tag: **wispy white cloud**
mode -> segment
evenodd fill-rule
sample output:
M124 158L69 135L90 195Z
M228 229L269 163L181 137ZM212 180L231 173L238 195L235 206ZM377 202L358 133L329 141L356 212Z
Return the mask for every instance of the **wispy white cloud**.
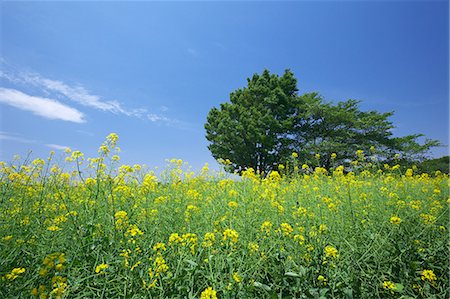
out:
M104 100L101 96L93 94L84 87L80 85L73 86L59 80L55 80L43 77L43 76L35 72L3 71L0 72L0 77L8 81L13 83L36 87L44 91L48 94L66 98L81 105L105 112L110 112L116 114L121 114L129 116L142 117L147 112L147 108L127 109L119 102L115 100Z
M14 142L25 143L32 144L30 143L38 144L42 144L41 141L34 140L26 138L19 134L10 132L0 131L0 141L2 140L12 141ZM65 150L66 148L70 148L69 146L59 145L60 144L46 143L48 144L43 144L47 147L57 150Z
M147 113L147 118L152 122L160 122L158 121L166 122L170 122L171 120L169 118L159 115L151 113L149 113L148 115Z
M45 146L46 146L53 149L60 150L66 150L66 149L71 147L62 145L55 144L45 144Z
M149 112L146 116L147 119L153 123L162 124L171 127L184 130L192 130L192 124L176 119L165 117L166 116L150 113Z
M0 78L20 86L31 87L37 88L47 97L32 97L16 89L4 89L9 91L9 97L14 90L16 92L15 97L18 98L20 93L21 98L30 97L26 101L36 103L39 99L48 101L45 107L49 106L49 101L68 107L56 100L52 100L47 98L54 98L62 101L69 100L83 106L101 111L149 120L153 123L161 123L167 125L171 125L182 122L175 119L167 117L163 114L170 109L165 106L159 106L160 113L155 113L151 112L145 107L131 109L126 107L117 100L104 100L101 96L93 94L87 89L81 85L71 85L59 80L55 80L46 78L38 73L29 71L25 72L19 71L5 64L4 69L0 71ZM21 107L15 107L30 111L36 114L50 118L49 113L44 114L41 108L36 105ZM79 115L77 122L84 122L83 114L74 108L70 108L77 111ZM4 100L3 102L12 106L19 101L12 102ZM187 49L193 56L197 53L194 49Z
M74 108L68 106L52 99L41 97L32 96L15 89L5 88L0 87L0 103L2 103L19 109L32 112L34 114L48 119L61 120L79 123L85 122L83 113Z
M110 112L118 114L134 115L134 110L127 111L118 101L108 101L102 100L100 96L92 94L82 86L71 86L61 81L44 78L38 74L34 73L26 73L21 75L25 82L44 89L51 92L55 92L60 94L75 102L76 102L84 106L90 107L98 110Z
M37 143L35 142L37 141L25 138L24 138L21 136L20 135L6 132L0 131L0 140L6 140L18 142L23 143Z

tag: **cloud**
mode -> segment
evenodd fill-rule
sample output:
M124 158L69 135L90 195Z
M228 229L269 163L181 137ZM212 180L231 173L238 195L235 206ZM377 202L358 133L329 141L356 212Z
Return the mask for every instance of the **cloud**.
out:
M156 122L160 121L165 122L170 122L171 120L169 118L159 115L151 113L149 113L148 115L147 113L147 118L152 122Z
M69 146L65 146L56 144L45 144L45 146L46 146L53 149L60 150L67 150L65 149L70 148Z
M189 131L192 130L192 124L176 119L169 118L162 115L154 114L149 112L146 116L147 119L154 123L157 123L166 125L166 126Z
M86 88L80 85L74 86L63 82L59 80L48 79L35 72L21 72L13 70L9 71L2 70L0 73L0 77L12 83L36 87L42 90L47 94L68 99L81 105L105 112L108 112L116 114L122 114L128 116L142 117L147 112L147 108L128 109L124 108L121 103L115 100L105 101L101 96L90 93Z
M37 141L24 138L17 134L13 134L6 132L4 132L0 131L0 140L8 140L23 143L37 143L35 142Z
M175 126L180 127L181 123L180 121L166 117L165 116L151 113L147 114L147 119L151 121L152 122L159 122L164 123L167 125L175 127Z
M100 96L91 94L82 86L71 86L61 81L48 79L41 76L35 73L26 73L21 76L25 82L31 84L49 91L58 93L79 104L99 110L119 114L134 115L133 111L128 111L124 109L118 101L103 101Z
M82 123L85 122L83 113L74 108L70 107L55 100L42 97L31 96L15 89L4 88L0 87L0 103L8 105L22 110L29 111L36 115L49 119L56 120L61 120L78 123Z
M161 113L155 113L151 112L145 107L129 109L123 106L119 101L113 100L104 100L101 96L93 94L81 85L71 85L59 80L48 79L38 73L29 71L22 72L4 63L4 69L0 71L0 78L22 87L35 87L47 97L32 97L15 89L4 89L9 91L11 97L12 90L16 93L15 97L19 97L18 92L21 98L29 97L27 101L35 103L40 100L44 100L47 104L45 107L49 106L49 101L61 105L78 112L78 119L72 114L72 121L79 122L84 122L83 114L77 110L61 103L56 100L47 99L50 98L61 100L69 100L86 107L105 112L139 118L145 120L149 120L154 123L161 123L172 126L176 123L181 124L179 120L168 118L162 114L170 109L163 105L158 108ZM49 115L49 113L44 114L41 108L34 104L23 107L19 107L10 101L2 101L20 109L31 111L36 114L50 118L58 115ZM187 49L192 55L196 55L197 52L193 49Z

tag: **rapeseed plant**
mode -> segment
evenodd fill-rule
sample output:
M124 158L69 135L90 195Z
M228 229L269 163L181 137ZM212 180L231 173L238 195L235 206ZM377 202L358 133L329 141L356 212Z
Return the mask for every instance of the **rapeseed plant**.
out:
M117 134L110 134L99 149L99 157L87 158L82 152L67 150L61 164L56 162L52 153L49 158L22 162L17 159L10 163L0 162L0 278L0 298L9 298L11 293L21 297L33 296L43 298L146 297L249 298L319 296L371 298L376 294L380 297L447 298L449 294L449 277L444 265L448 264L449 182L448 176L442 173L420 174L414 166L404 171L397 165L376 166L376 149L356 152L352 170L338 164L327 170L319 165L323 156L334 161L339 153L322 153L314 160L302 165L301 155L293 153L288 162L278 165L278 170L264 175L247 168L240 179L233 179L222 172L214 176L207 164L196 176L181 159L172 159L167 170L158 175L143 165L121 165ZM225 159L221 163L225 168L233 163Z

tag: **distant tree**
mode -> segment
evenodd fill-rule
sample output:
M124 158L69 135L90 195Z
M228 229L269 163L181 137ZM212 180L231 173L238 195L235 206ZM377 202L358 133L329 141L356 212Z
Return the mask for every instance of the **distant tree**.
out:
M400 154L403 159L410 161L422 161L431 147L439 145L438 141L428 140L422 145L417 141L421 134L393 138L391 130L395 127L389 119L393 114L392 112L382 113L375 111L361 111L357 100L350 100L334 104L325 102L317 93L308 93L298 96L297 80L289 69L280 77L265 70L261 75L255 74L247 80L247 86L230 93L230 102L220 104L220 108L213 108L209 111L205 126L207 139L210 143L208 147L214 158L232 161L227 170L239 173L248 168L267 174L279 164L288 161L293 151L297 152L303 162L316 160L316 154L320 155L319 164L327 168L331 166L331 154L336 153L335 163L343 164L354 158L356 150L362 150L368 153L376 149L378 159L387 161L396 154Z
M442 171L440 172L449 174L450 162L450 157L448 156L444 156L439 158L434 159L430 159L426 160L419 164L417 166L420 172L431 173L433 173L437 171Z

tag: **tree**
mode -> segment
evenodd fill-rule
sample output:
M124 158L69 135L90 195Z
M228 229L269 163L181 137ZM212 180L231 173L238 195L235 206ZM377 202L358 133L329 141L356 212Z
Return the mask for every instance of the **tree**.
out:
M449 173L450 165L450 157L448 156L442 156L444 157L434 159L426 160L421 163L417 165L418 169L422 172L433 173L437 171L439 171L443 173Z
M265 70L261 75L255 74L248 80L248 86L230 93L230 103L224 103L220 105L220 109L212 108L208 114L205 126L207 140L212 143L208 146L214 158L219 159L228 159L232 162L231 167L233 171L240 172L250 167L261 173L268 173L277 162L283 159L286 154L290 154L289 146L292 141L289 135L292 128L299 103L297 82L292 72L288 70L280 77Z
M426 158L426 154L431 147L440 145L438 141L428 139L422 145L417 141L423 134L418 134L401 137L393 137L391 130L395 127L389 119L393 114L393 112L380 113L376 111L361 111L359 107L359 101L349 100L335 104L327 103L316 93L308 93L301 96L302 100L300 102L304 107L298 115L295 122L295 148L306 162L316 160L316 154L320 154L319 165L329 168L331 164L330 153L336 153L335 163L344 164L355 157L355 151L360 150L366 153L370 153L382 161L388 162L398 155L406 162L420 161Z
M318 153L320 155L319 164L327 168L331 166L331 154L336 153L335 163L345 164L355 157L355 151L361 150L367 153L377 151L377 157L383 161L388 161L398 153L406 161L422 161L431 147L439 145L438 141L428 140L422 145L417 142L420 134L394 138L391 131L394 127L389 119L394 112L381 113L374 111L361 111L357 100L349 100L335 104L324 101L318 93L308 93L298 96L297 80L289 69L280 77L265 70L261 75L255 74L247 80L248 86L230 93L230 102L221 104L219 108L211 108L205 126L207 140L211 142L208 147L215 159L231 160L230 171L241 172L250 167L259 172L267 174L279 164L287 161L293 152L297 152L303 162L315 161Z

